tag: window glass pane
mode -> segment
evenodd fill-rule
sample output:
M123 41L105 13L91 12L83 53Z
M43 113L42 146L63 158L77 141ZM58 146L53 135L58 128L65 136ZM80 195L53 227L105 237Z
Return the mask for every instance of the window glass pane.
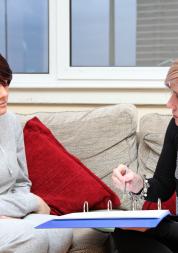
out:
M137 15L136 17L137 12L136 7L136 0L116 0L114 4L115 14L115 49L113 57L114 59L114 65L119 66L135 66L136 64L136 23ZM111 36L113 36L112 33Z
M109 26L108 19L108 0L92 0L88 1L82 0L71 0L72 16L72 65L77 66L83 65L84 66L103 66L108 64L108 24ZM102 5L102 11L100 10Z
M71 65L74 66L168 66L173 59L178 57L178 0L172 0L169 1L161 0L89 0L71 0Z
M5 49L6 48L5 45L5 40L6 36L5 29L5 0L0 0L0 8L1 12L0 19L0 36L1 34L0 41L0 53L4 55L6 54Z
M6 0L5 3L4 14L5 12L5 32L7 36L5 43L5 50L6 56L9 62L11 67L15 73L48 73L48 0L30 0L26 1L22 0ZM0 0L1 3L5 1Z

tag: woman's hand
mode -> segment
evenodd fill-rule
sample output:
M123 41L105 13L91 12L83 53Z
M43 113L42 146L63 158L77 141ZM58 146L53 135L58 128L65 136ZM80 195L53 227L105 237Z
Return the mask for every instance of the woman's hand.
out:
M122 164L113 170L112 178L113 182L116 187L117 188L123 191L131 192L136 193L138 193L143 187L143 181L142 177L138 174L135 173L125 165L122 165Z
M47 204L43 199L36 195L37 199L38 197L39 203L39 210L35 213L42 214L50 214L50 208Z

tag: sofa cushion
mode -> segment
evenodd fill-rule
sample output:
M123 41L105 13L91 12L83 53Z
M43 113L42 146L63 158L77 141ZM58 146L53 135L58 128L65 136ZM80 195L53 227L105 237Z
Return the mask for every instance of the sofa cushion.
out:
M36 116L51 130L54 135L64 146L69 152L76 156L89 168L120 196L122 207L128 209L130 208L130 201L127 196L113 187L111 179L112 170L121 163L130 165L131 168L137 168L137 141L136 137L137 121L137 111L134 105L128 104L117 104L119 105L114 105L82 111L71 111L49 112L39 112L31 114L19 115L19 116L23 126L28 119Z
M89 228L74 228L73 231L73 239L72 250L71 248L70 252L91 253L104 253L105 251L103 248L105 243L108 239L109 235L108 233L104 233L99 231L95 229Z
M139 129L140 138L138 150L138 151L139 173L143 175L144 174L150 177L152 176L155 170L158 159L162 149L165 133L169 122L171 118L171 115L160 114L156 113L145 114L140 120Z
M49 130L39 119L35 117L27 122L24 128L24 136L26 151L27 163L29 171L29 176L32 182L32 192L42 197L48 204L51 208L53 214L62 214L81 211L83 210L83 203L88 200L89 206L92 210L106 208L108 200L111 200L115 208L119 206L120 202L116 194L111 191L109 187L105 184L93 173L74 156L69 153L55 138Z

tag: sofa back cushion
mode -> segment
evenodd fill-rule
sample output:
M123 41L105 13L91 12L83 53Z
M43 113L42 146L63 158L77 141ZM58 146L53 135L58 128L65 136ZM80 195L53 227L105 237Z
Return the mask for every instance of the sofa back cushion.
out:
M155 170L158 159L162 149L165 133L168 125L172 115L166 114L151 113L145 115L140 119L139 130L139 144L138 151L139 173L143 175L144 174L150 177L152 176Z
M135 106L128 104L119 104L117 105L109 106L83 111L47 112L41 112L25 115L19 115L19 116L23 126L26 121L36 116L51 130L54 135L70 153L78 158L93 172L118 194L121 200L121 204L123 208L130 208L130 201L122 192L118 191L113 187L111 177L113 168L117 167L121 163L129 165L132 167L137 162L137 142L136 138L137 120L137 112Z

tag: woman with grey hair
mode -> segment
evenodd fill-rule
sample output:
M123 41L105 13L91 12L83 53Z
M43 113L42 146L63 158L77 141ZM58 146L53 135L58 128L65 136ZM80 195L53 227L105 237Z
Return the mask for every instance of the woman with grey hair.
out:
M178 197L178 165L177 161L178 147L178 60L175 60L168 72L165 82L166 86L170 89L171 93L170 98L166 106L172 110L172 119L171 119L167 129L161 154L157 164L155 172L152 178L148 179L140 175L135 173L124 165L120 165L115 169L113 171L112 179L116 187L122 190L126 187L128 191L134 194L140 194L145 197L146 200L153 202L157 202L158 199L165 201L169 199L175 191ZM150 229L143 231L116 229L113 234L116 247L119 249L119 253L135 252L139 253L142 252L163 253L178 252L178 216L170 216L164 219L156 228ZM177 215L178 215L178 207L177 209Z
M36 195L30 192L31 187L31 183L28 176L25 154L22 128L14 113L8 112L7 107L9 88L10 83L12 79L12 72L5 58L0 54L0 229L0 253L11 253L29 253L33 252L44 253L63 253L67 252L71 244L72 238L72 229L55 229L45 230L35 229L34 227L45 221L55 218L55 216L49 215L50 209L43 199Z

